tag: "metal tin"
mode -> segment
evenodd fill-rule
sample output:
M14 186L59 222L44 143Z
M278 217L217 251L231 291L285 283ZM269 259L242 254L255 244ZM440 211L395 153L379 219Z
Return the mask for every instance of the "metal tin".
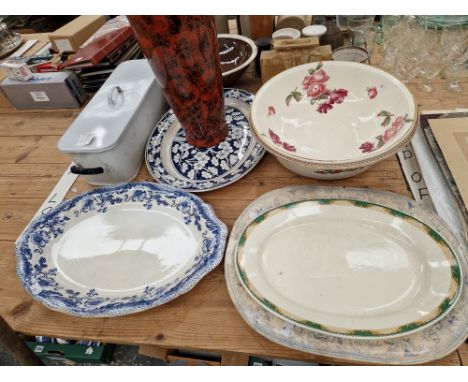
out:
M166 107L166 101L147 61L143 59L127 61L119 65L77 118L68 129L58 143L59 150L70 155L76 165L71 171L85 176L89 183L98 185L128 182L135 177L140 167L147 138Z

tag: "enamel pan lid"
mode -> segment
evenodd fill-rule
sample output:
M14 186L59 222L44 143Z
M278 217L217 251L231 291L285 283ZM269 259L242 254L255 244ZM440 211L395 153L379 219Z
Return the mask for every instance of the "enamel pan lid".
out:
M128 128L137 113L144 112L143 108L152 106L143 104L153 86L159 87L152 70L146 59L122 62L113 72L77 118L70 126L58 143L59 150L66 153L100 152L109 150L115 147Z

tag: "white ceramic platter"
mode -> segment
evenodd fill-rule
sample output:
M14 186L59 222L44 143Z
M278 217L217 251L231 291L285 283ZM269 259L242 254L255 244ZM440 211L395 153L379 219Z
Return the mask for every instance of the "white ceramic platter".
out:
M227 230L224 224L216 218L211 207L195 196L173 188L149 183L129 183L121 185L93 190L64 202L48 213L33 221L21 238L17 248L18 275L29 293L52 309L80 316L114 316L137 312L165 303L188 291L207 273L217 266L222 259Z
M421 207L413 200L390 193L350 188L301 186L303 187L289 187L269 192L258 198L245 209L236 222L232 230L225 256L225 272L227 285L230 296L240 314L253 329L273 342L298 350L324 356L347 360L369 363L402 364L416 364L429 362L441 358L457 349L468 337L468 296L467 257L461 244L450 231L442 220L432 212ZM447 314L437 322L415 331L409 331L403 337L376 338L371 341L363 341L355 337L342 337L311 329L295 323L276 314L252 297L238 277L236 266L236 258L237 244L245 230L258 216L286 204L327 198L366 201L388 207L410 215L420 221L428 223L449 245L460 261L463 286L459 300Z
M154 178L160 183L167 184L191 192L199 192L208 191L223 187L237 181L253 169L264 155L265 150L258 142L252 133L249 124L250 106L254 97L251 93L236 89L226 88L224 92L225 98L225 116L229 131L227 138L219 144L210 148L197 148L188 144L185 139L185 133L172 110L168 111L156 126L148 141L146 149L146 162L148 169Z
M280 157L295 161L318 164L340 168L345 164L354 167L369 164L397 150L408 141L414 131L416 107L410 92L399 80L379 69L359 63L327 61L302 65L287 70L270 79L257 93L252 106L251 122L253 130L267 150Z
M419 329L438 320L446 314L458 298L461 289L460 266L456 257L440 235L428 226L396 210L362 201L325 199L287 204L261 215L248 226L239 242L237 256L237 267L242 280L253 297L277 314L299 325L337 335L364 338L397 336Z

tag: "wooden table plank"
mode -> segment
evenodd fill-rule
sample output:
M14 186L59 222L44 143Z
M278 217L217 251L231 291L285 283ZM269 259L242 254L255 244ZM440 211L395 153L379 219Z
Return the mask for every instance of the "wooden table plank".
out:
M303 353L273 343L255 332L243 321L230 300L225 284L222 264L209 274L190 292L163 306L128 316L113 318L89 319L73 317L52 311L35 301L25 292L16 276L16 261L14 255L14 241L63 173L70 161L67 156L58 152L56 145L61 135L77 115L73 111L45 112L15 112L1 110L0 117L0 313L16 331L27 334L63 337L74 339L91 339L105 342L140 345L155 345L164 347L239 353L244 353L266 357L298 359L339 364L347 363L340 360ZM267 154L257 167L244 178L226 188L199 195L207 202L213 205L218 215L230 228L245 207L256 198L268 191L289 185L318 185L374 188L409 195L399 164L395 156L381 162L363 174L340 181L318 181L299 176L283 168L271 155ZM440 81L434 94L420 94L412 89L417 100L423 109L467 107L467 92L455 96L444 90ZM258 89L259 81L252 79L251 70L236 86L252 91ZM92 188L83 178L79 178L69 196ZM457 351L433 364L452 364L461 363ZM137 179L152 181L151 177L143 164Z
M38 135L34 136L12 137L1 137L0 142L0 164L11 164L20 163L43 164L70 163L70 158L66 155L58 151L57 146L58 140L58 136L45 136Z
M68 111L48 112L30 112L2 113L2 117L0 133L0 140L4 137L44 136L61 136L64 131L64 127L69 126L79 114L79 112L67 110ZM36 122L32 124L30 123L32 119Z
M424 365L431 366L461 366L461 363L458 351L457 350L442 358L435 361L430 362Z

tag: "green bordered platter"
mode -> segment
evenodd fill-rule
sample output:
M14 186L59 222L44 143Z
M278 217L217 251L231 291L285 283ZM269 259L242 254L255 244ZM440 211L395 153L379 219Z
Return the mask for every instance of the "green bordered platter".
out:
M290 187L273 191L257 199L242 213L232 230L225 258L225 273L229 293L240 314L252 328L272 341L301 351L348 360L372 363L409 364L428 362L447 355L463 343L468 333L466 250L442 220L432 212L421 207L413 200L390 193L359 189L304 186ZM245 256L257 257L257 262L247 263ZM358 218L352 224L346 223L351 216ZM281 252L286 253L287 261L281 260ZM299 285L304 289L301 293L294 289ZM334 226L333 234L325 235ZM313 253L308 262L303 259ZM322 254L326 251L330 258Z
M441 319L453 307L461 292L460 264L454 252L442 237L428 225L399 210L364 201L326 198L285 204L262 214L249 224L238 241L236 263L240 278L251 295L273 313L289 321L307 328L335 335L366 339L397 336L420 329Z

